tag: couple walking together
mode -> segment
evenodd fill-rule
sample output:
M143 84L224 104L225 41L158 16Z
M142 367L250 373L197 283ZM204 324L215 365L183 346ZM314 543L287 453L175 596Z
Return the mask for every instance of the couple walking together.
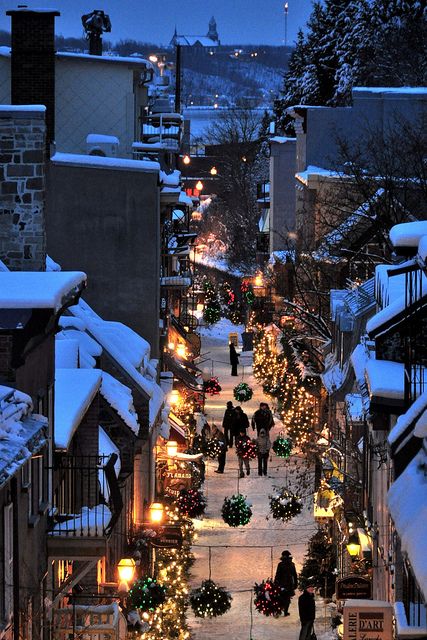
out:
M289 616L289 608L291 599L295 594L295 590L298 584L296 568L293 562L291 553L286 549L281 555L281 559L277 567L274 581L282 587L282 599L284 607L284 615ZM314 631L315 609L314 591L315 587L313 583L309 579L303 592L298 599L298 608L301 627L299 636L299 640L314 640L315 636Z

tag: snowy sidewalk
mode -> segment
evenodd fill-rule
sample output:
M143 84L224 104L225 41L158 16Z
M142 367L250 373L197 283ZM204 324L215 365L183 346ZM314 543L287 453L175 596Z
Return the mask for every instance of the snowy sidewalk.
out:
M238 481L238 465L234 448L227 452L227 458L224 475L214 474L218 461L208 461L206 479L203 489L208 501L207 511L203 519L194 521L198 535L192 549L196 559L191 571L190 589L198 587L209 577L209 552L211 556L211 577L216 583L230 591L233 598L231 610L221 617L210 619L195 618L190 607L187 612L194 640L213 640L223 638L239 640L297 640L300 626L298 615L297 596L292 600L289 617L272 618L260 615L252 605L252 589L254 584L274 575L282 550L287 549L291 550L298 572L301 567L308 540L317 529L313 518L311 496L306 499L303 512L288 523L265 518L269 513L269 494L285 484L285 462L273 453L266 478L257 475L257 460L251 462L251 475ZM200 366L207 373L218 377L222 390L218 396L207 396L205 408L209 424L213 422L221 425L226 402L231 399L234 405L238 404L233 398L233 389L242 379L242 364L244 364L244 382L248 383L254 393L252 400L242 405L250 420L260 401L272 402L263 395L262 389L252 376L252 352L240 354L239 377L231 377L228 353L228 332L237 330L240 334L244 328L231 325L228 321L222 320L210 330L204 329L202 337L202 352L208 360ZM243 527L232 528L225 524L221 516L221 509L224 498L238 492L238 485L242 494L246 496L252 505L253 515L249 524ZM277 421L271 436L272 443L280 432L281 424ZM322 600L317 601L317 618L323 617ZM319 619L316 631L320 640L324 626ZM308 484L313 485L313 478L311 473ZM302 464L302 457L296 465ZM253 436L251 428L248 435Z

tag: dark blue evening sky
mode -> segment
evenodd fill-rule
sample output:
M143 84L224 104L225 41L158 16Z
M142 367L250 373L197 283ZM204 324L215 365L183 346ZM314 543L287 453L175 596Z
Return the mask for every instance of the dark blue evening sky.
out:
M10 30L10 18L5 15L6 10L15 8L20 4L25 4L30 8L56 8L62 13L56 22L56 33L66 36L82 36L80 16L95 9L102 9L109 14L112 24L112 33L105 36L113 41L128 38L168 45L176 24L178 33L194 35L203 35L207 33L209 19L212 15L216 18L219 37L223 44L239 43L268 44L277 45L284 44L285 34L284 1L278 0L213 0L209 2L196 0L23 0L16 2L0 1L0 30ZM303 27L311 11L312 0L288 0L288 16L287 43L291 44L295 40L298 28Z

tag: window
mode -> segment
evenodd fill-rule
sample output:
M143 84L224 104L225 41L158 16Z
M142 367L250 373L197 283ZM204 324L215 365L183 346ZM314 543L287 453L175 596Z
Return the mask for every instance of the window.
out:
M13 504L10 504L4 507L4 617L7 622L10 621L13 615Z

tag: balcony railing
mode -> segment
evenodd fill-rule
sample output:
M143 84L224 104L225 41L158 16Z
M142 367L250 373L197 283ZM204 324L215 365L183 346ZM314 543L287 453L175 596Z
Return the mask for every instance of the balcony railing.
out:
M145 116L142 120L141 135L141 141L143 144L158 145L166 149L171 150L178 151L180 147L182 131L182 117L180 114L168 113L156 113Z

